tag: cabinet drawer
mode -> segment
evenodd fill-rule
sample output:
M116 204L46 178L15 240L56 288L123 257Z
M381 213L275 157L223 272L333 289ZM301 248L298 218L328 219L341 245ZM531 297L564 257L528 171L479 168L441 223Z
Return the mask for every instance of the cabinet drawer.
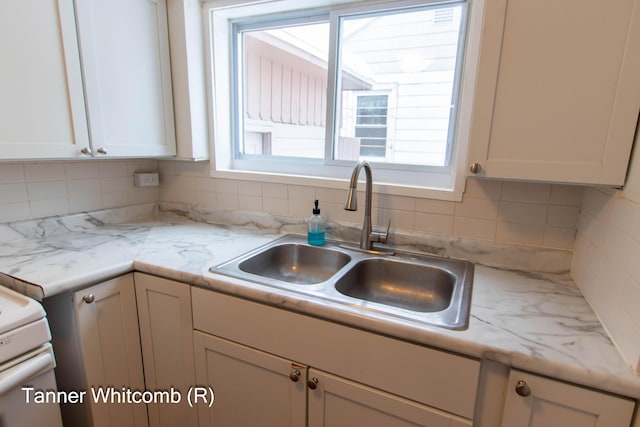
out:
M322 320L198 288L192 288L192 300L195 329L345 377L470 419L473 415L480 367L479 361Z

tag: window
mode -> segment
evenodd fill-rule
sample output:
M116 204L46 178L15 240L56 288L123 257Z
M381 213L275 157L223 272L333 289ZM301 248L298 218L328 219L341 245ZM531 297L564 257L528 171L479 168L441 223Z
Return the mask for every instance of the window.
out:
M400 1L385 4L320 7L326 0L306 1L312 9L290 11L300 2L286 0L251 5L210 9L214 114L215 175L225 176L234 171L248 177L261 173L261 180L306 179L312 185L334 185L331 180L348 179L356 160L368 160L374 168L374 181L397 193L410 193L416 189L447 193L439 198L455 199L461 196L463 179L459 173L462 154L466 149L461 130L469 124L461 120L461 88L466 27L466 2Z
M357 96L356 115L353 138L356 140L359 147L358 158L362 158L373 161L380 159L386 159L387 149L387 131L388 95L368 95L365 94ZM341 128L338 144L345 138L349 138ZM342 159L340 153L336 153L336 157ZM343 107L343 111L347 110Z
M454 23L455 13L453 8L443 8L435 11L433 21L435 24L442 23Z
M235 108L234 135L236 160L266 157L324 159L325 133L329 22L301 21L295 17L284 21L279 20L258 24L250 23L246 24L240 23L234 25L234 75L239 76L234 87L234 98L238 101ZM254 150L254 134L265 128L270 129L270 152ZM316 19L327 21L327 17L320 17Z

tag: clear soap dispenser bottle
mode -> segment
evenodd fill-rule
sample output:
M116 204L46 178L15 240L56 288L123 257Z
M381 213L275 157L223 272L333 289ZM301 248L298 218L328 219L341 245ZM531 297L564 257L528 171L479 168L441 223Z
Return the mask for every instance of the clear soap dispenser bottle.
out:
M318 206L318 199L315 199L314 205L316 205L312 211L312 215L308 219L308 243L312 245L319 246L324 245L325 241L325 222L320 214L320 210Z

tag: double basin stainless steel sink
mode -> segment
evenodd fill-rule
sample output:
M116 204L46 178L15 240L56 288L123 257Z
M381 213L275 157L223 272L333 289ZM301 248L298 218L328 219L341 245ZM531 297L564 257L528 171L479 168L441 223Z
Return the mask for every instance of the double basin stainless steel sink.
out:
M439 257L406 253L397 253L393 255L366 252L341 246L339 242L329 241L322 247L308 245L304 236L287 235L227 262L211 268L211 272L225 275L351 306L355 308L440 327L459 330L467 328L470 308L474 267L472 263Z

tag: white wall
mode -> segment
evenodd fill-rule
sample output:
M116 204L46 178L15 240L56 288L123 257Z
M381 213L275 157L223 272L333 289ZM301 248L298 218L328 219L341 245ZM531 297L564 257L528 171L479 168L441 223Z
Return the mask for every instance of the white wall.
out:
M582 195L582 188L573 186L492 181L483 181L470 179L462 202L452 202L402 196L374 195L372 216L374 224L383 225L390 219L394 228L454 236L462 236L487 240L566 249L573 248L575 233ZM343 209L347 185L346 181L343 190L317 188L293 185L209 178L209 163L189 163L170 161L160 161L159 168L161 179L160 201L202 205L206 207L287 215L304 218L310 215L314 198L318 196L323 216L332 221L362 223L362 211L348 212Z
M24 162L0 163L0 222L93 210L157 201L159 192L157 187L145 188L133 188L133 172L157 171L157 160L109 160L103 159L98 161L83 160L64 162Z
M573 278L599 317L628 363L635 371L640 373L640 145L637 140L631 166L624 190L617 193L591 188L585 190L579 222L572 272Z

